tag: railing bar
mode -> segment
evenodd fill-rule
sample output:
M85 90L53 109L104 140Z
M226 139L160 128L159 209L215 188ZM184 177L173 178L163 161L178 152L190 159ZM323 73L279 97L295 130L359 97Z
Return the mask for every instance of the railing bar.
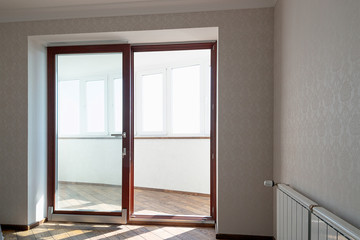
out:
M290 197L292 198L299 203L309 210L311 210L314 206L318 205L317 203L304 196L296 191L290 187L284 184L277 184L278 188Z
M322 207L314 207L313 209L313 213L318 217L334 228L335 230L339 232L343 235L348 238L352 238L356 240L360 240L360 230L356 228L344 220L329 211Z

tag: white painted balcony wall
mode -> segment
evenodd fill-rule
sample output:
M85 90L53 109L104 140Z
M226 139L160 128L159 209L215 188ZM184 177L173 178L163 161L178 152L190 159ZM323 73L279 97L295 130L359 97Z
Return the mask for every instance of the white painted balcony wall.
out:
M163 189L210 194L210 139L135 139L134 157L135 171L135 186L140 187ZM59 181L91 183L117 185L121 185L122 174L121 145L121 139L110 139L59 139L58 156Z

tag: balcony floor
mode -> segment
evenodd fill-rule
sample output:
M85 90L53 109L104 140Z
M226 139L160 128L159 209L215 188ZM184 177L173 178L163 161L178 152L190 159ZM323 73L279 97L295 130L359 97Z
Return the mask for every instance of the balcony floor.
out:
M158 214L185 215L194 215L209 216L210 208L210 197L201 195L193 195L185 193L174 192L145 189L140 189L134 188L135 202L134 209L136 214L149 214L153 215ZM121 211L121 186L90 184L59 182L59 200L56 206L56 210L71 210L94 211Z

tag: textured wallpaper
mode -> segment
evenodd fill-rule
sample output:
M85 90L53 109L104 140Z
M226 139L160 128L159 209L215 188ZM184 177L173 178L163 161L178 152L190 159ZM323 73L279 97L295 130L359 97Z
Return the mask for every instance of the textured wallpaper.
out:
M0 107L1 111L0 120L0 188L2 192L0 200L0 223L15 224L26 224L27 200L27 116L27 36L54 34L103 32L202 27L219 27L218 130L218 229L220 233L232 233L266 235L272 235L272 191L261 186L264 179L272 178L273 138L272 132L273 124L273 8L263 9L241 10L195 13L135 16L46 21L0 24Z
M275 9L275 73L274 168L275 180L288 183L331 211L360 228L360 13L360 1L354 0L339 1L335 0L279 0Z

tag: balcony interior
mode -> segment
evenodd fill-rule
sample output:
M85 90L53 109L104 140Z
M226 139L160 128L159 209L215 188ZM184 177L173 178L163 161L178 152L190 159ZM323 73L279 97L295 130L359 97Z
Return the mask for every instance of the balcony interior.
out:
M209 216L210 206L210 196L206 194L190 193L179 192L141 188L134 188L134 213L142 215L146 214L153 215L192 215ZM63 210L94 211L112 212L117 211L121 211L121 186L110 185L90 184L73 183L65 182L59 182L59 193L58 209Z

